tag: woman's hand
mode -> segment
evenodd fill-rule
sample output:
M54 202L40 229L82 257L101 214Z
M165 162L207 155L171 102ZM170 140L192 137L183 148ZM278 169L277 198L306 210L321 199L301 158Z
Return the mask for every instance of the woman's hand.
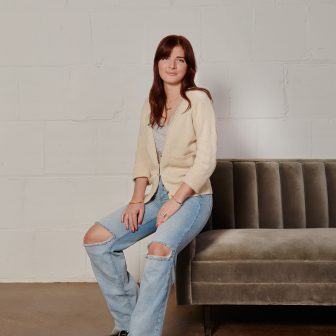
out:
M157 228L163 223L177 211L181 206L180 204L176 202L173 198L171 198L165 203L164 204L160 209L157 216L157 222L156 226Z
M133 232L134 232L138 229L138 225L141 225L142 223L144 213L144 209L145 209L144 203L139 203L137 204L128 204L127 208L122 212L121 220L125 226L126 230L130 230L129 229Z

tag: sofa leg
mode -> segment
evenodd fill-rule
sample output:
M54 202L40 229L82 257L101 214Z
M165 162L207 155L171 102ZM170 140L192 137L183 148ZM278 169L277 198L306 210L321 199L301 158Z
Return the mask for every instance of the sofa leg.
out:
M207 336L212 336L212 320L211 311L212 309L211 305L205 305L203 306L204 322L204 335Z

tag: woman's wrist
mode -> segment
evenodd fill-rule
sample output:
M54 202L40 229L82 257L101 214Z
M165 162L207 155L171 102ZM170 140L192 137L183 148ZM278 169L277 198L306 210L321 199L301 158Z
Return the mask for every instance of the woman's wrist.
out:
M172 197L175 201L176 202L181 206L183 205L183 200L182 202L176 199L174 194L173 196L172 194Z
M194 190L187 184L184 181L180 186L178 190L176 191L172 197L176 203L177 202L181 207L185 201L191 196L194 194Z
M144 198L140 199L142 198L132 198L129 203L130 204L144 203Z

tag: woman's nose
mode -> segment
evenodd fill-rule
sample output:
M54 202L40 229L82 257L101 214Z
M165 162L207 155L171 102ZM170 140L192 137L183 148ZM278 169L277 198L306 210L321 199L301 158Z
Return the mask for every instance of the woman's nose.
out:
M175 68L175 64L176 66L175 60L174 60L170 62L169 67L171 68Z

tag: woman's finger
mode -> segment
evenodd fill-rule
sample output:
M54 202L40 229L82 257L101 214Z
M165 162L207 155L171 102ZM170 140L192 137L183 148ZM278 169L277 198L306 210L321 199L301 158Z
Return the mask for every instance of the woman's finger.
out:
M141 225L142 223L144 213L144 209L142 209L144 208L140 209L138 216L138 225Z
M165 213L161 210L158 215L157 220L156 226L157 228L162 224L163 220L162 212L163 213Z
M163 222L162 216L158 221L156 225L157 229Z
M137 213L134 213L132 216L133 224L135 232L136 230L137 232L138 227L137 220Z
M133 215L130 215L129 217L130 229L133 233L135 231L133 219Z
M125 214L124 219L124 223L126 230L129 230L129 219L127 214Z

